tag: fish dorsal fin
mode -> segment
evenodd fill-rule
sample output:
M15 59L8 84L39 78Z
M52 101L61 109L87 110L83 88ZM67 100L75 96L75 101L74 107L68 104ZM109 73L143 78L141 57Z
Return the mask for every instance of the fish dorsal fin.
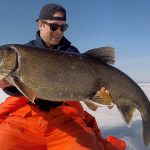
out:
M36 97L35 91L34 93L30 88L29 88L22 82L21 82L19 78L15 76L11 76L9 79L9 80L20 92L32 102L34 103L34 101Z
M96 58L108 64L114 64L115 62L115 51L113 50L116 50L112 47L108 46L107 47L103 47L92 49L84 53L85 54Z

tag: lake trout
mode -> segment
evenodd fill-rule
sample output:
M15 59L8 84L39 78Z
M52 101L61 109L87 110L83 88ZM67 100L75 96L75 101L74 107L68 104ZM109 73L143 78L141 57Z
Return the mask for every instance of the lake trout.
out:
M144 144L148 145L150 141L150 103L147 97L141 88L127 75L118 69L108 63L114 63L114 49L110 47L104 47L91 50L84 53L71 53L49 49L31 47L23 45L14 44L10 45L0 46L0 80L5 79L13 85L25 96L30 100L33 101L37 98L52 101L84 101L90 108L95 110L99 104L107 105L111 105L111 103L114 103L122 114L124 119L128 125L131 120L134 112L136 108L141 114L143 125L143 132ZM102 86L109 90L112 101L106 97L107 98L102 98L98 92Z

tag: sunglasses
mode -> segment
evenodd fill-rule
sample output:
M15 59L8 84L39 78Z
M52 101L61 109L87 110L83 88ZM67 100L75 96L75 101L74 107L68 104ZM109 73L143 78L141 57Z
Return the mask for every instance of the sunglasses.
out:
M60 30L64 32L65 31L67 30L68 26L68 24L61 24L61 25L54 23L50 23L43 21L43 23L49 26L52 31L54 31L58 30L59 27L60 29Z

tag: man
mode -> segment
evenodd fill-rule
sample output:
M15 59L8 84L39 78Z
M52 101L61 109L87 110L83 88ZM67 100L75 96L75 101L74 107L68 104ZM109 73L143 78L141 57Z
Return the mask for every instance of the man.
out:
M105 139L102 138L94 117L89 114L84 110L79 102L53 102L40 99L35 100L35 104L30 103L18 90L7 82L4 80L0 82L0 86L5 92L11 96L4 101L0 106L0 150L23 150L30 150L33 148L37 150L55 150L59 149L64 150L101 150L105 149L110 150L123 150L125 147L125 143L120 140L110 136ZM64 37L64 33L67 29L68 25L66 23L66 12L65 8L57 4L47 4L42 8L38 19L37 20L39 30L37 34L36 40L30 41L27 45L36 47L51 48L56 49L61 51L74 52L79 53L79 51ZM108 92L102 87L102 93L108 94Z

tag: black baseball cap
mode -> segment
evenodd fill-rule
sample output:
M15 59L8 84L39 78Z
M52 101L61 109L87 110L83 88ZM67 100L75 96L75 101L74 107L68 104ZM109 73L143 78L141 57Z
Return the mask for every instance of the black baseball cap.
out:
M66 11L64 7L58 4L52 3L48 4L45 4L47 5L43 6L40 12L38 19L35 21L42 20L59 20L66 21ZM59 12L58 11L62 12L63 16L64 17L53 17L53 15L55 12Z

